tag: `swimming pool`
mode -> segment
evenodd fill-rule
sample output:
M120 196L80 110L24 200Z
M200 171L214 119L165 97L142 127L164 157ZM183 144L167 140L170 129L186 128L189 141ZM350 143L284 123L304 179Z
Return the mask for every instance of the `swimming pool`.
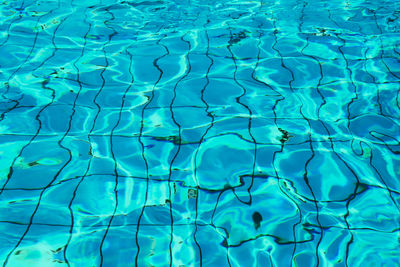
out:
M74 0L44 1L16 0L1 2L0 69L1 96L0 125L0 263L4 266L211 266L400 266L399 212L400 198L400 23L400 1L288 1L252 1Z

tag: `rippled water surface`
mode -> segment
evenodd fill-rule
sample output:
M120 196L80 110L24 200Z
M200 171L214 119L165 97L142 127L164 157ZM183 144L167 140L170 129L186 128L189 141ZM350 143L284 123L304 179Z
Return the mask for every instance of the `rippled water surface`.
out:
M9 0L0 2L0 264L11 267L40 266L241 266L363 266L400 266L399 210L400 206L400 2L379 0L364 1L290 0L272 1L98 0Z

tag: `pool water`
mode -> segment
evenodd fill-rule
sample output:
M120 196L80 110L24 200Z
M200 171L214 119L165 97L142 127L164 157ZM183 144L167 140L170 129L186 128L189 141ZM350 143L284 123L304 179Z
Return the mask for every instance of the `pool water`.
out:
M250 1L230 0L211 1L189 0L81 0L3 0L0 4L0 263L4 266L85 266L283 266L363 266L400 266L400 1L378 0L362 1L312 0Z

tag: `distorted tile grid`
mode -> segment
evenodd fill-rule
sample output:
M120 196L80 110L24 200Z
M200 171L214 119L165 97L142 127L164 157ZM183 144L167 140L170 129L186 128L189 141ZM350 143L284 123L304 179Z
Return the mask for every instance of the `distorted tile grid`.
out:
M96 0L8 0L0 2L0 113L0 263L4 266L267 266L400 266L399 208L400 202L400 1L322 0L241 1L159 0L138 1Z

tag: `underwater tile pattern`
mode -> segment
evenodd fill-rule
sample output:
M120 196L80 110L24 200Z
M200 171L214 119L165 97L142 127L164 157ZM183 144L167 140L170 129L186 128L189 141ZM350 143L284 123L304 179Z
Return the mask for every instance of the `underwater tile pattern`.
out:
M11 266L291 266L400 266L399 206L400 199L400 1L362 0L203 1L197 0L81 0L3 0L0 4L0 265Z

